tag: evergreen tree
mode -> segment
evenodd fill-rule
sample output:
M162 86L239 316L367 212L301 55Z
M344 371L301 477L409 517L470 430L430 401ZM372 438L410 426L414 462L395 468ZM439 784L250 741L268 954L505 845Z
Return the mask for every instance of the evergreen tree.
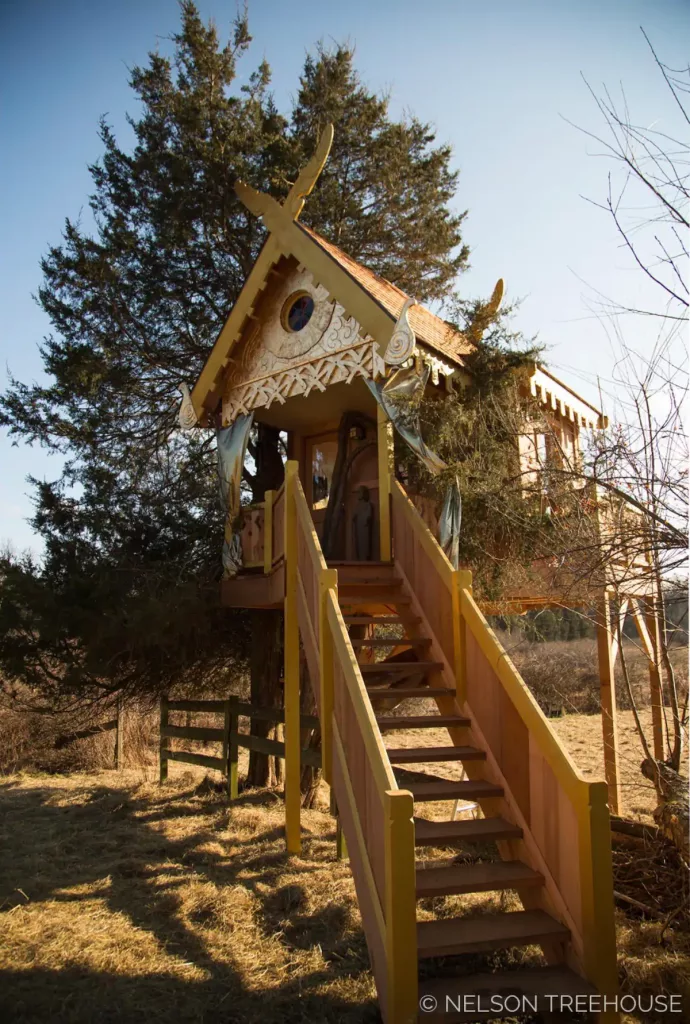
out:
M216 602L222 523L216 495L213 433L181 435L174 430L179 383L194 381L265 237L261 225L237 200L233 186L238 178L281 199L312 150L323 122L333 120L336 140L332 157L302 216L319 231L420 299L446 296L468 257L461 236L462 219L447 209L456 187L449 147L435 145L432 129L414 119L391 120L386 100L369 93L355 72L352 51L342 46L307 58L294 109L284 117L270 93L270 67L263 61L238 90L236 73L252 42L245 16L237 17L230 43L222 44L214 27L204 25L193 3L185 1L172 57L151 53L147 65L133 69L130 86L142 112L130 121L136 141L131 152L122 148L106 121L101 124L103 157L91 167L93 226L67 220L62 243L51 248L42 262L43 281L38 297L53 326L41 349L48 385L13 382L0 402L0 420L18 440L39 443L67 457L61 481L36 487L34 525L46 543L43 564L5 557L0 564L0 668L9 679L29 683L46 708L62 700L90 699L119 690L158 692L183 679L196 686L218 676L224 665L245 655L243 615L221 615Z

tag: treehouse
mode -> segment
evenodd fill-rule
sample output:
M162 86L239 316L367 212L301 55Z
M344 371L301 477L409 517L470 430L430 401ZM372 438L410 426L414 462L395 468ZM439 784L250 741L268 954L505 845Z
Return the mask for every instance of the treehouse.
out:
M395 469L394 430L434 474L445 466L421 438L416 410L422 393L442 395L466 382L471 340L299 222L300 212L327 158L333 131L328 129L283 204L240 183L236 193L269 234L184 408L188 424L217 427L221 481L228 509L221 601L231 608L285 608L285 790L287 851L300 852L300 677L313 687L321 728L322 763L346 841L383 1017L386 1022L475 1018L418 1012L420 995L429 1007L475 994L514 995L544 1004L548 995L614 996L617 984L608 802L618 791L580 775L489 626L472 593L471 574L458 564L459 494L451 481L441 510L406 490ZM542 472L545 456L576 461L582 432L603 426L601 413L543 368L535 367L525 384L540 414L525 429L517 454L527 481ZM418 920L417 902L426 896L515 890L523 910ZM252 425L287 444L287 462L255 453L268 484L262 501L241 508L241 475ZM543 952L541 965L497 974L463 975L463 955L537 944ZM611 699L612 642L610 620L601 623L605 737L615 755L615 706ZM480 844L496 843L496 860L462 864L435 859L423 850ZM530 592L505 595L516 609L559 601L548 565ZM444 957L460 957L458 976L436 966ZM618 1019L610 1004L599 1015L603 1021ZM395 744L399 729L406 730L408 746Z

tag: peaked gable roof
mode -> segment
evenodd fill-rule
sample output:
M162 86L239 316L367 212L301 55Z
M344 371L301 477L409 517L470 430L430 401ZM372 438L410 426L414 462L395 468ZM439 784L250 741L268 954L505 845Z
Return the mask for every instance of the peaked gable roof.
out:
M389 313L397 320L405 302L409 297L403 290L356 261L339 248L326 240L304 224L298 223L298 227L307 234L353 278ZM456 330L421 304L415 304L409 309L408 318L411 326L418 340L436 350L443 356L451 358L462 364L462 356L471 353L475 346L460 332Z

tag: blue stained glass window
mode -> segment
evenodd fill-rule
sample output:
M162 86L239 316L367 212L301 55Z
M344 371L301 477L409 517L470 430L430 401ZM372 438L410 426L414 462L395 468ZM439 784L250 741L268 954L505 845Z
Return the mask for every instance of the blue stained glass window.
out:
M308 295L302 295L293 302L287 315L287 324L290 330L294 332L299 332L307 325L310 320L314 310L314 301L312 297Z

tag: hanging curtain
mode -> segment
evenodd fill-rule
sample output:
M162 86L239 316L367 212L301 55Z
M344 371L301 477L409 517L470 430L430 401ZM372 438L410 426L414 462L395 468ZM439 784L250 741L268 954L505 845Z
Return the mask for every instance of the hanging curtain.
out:
M396 370L385 379L377 381L366 380L368 387L398 432L431 473L436 476L447 468L447 464L428 448L421 435L419 410L431 369L425 364L421 373L413 366ZM458 480L456 476L449 484L446 492L439 522L439 542L454 568L458 568L459 554L459 538L461 523L461 498Z
M249 435L253 420L253 413L238 416L229 426L221 428L217 431L217 441L219 492L221 506L226 515L225 533L222 554L222 561L225 577L230 578L236 576L242 565L242 548L240 535L237 531L237 521L240 510L241 478Z

